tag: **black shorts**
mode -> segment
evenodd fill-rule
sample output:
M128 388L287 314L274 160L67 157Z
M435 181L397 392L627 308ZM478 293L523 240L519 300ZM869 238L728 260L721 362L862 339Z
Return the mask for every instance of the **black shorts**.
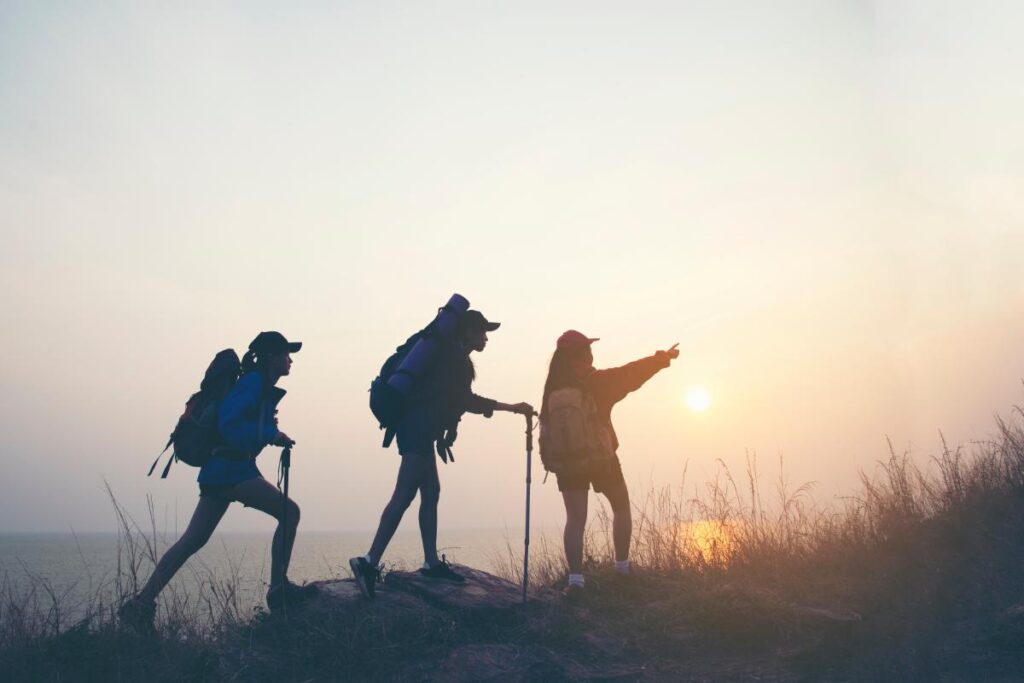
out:
M424 457L433 457L435 452L434 445L435 439L429 426L429 417L425 408L419 406L410 409L403 417L397 427L395 433L398 450L401 455L414 455Z
M236 484L199 484L200 494L200 498L207 497L220 498L229 501L234 501L231 492Z
M229 484L199 484L200 494L200 498L207 497L219 498L233 503L236 499L233 494L233 489L238 485L251 479L249 479Z
M559 491L576 491L580 490L587 491L592 486L596 493L605 493L620 486L625 487L625 483L619 460L616 457L596 466L592 466L585 470L562 474L556 473L556 477Z

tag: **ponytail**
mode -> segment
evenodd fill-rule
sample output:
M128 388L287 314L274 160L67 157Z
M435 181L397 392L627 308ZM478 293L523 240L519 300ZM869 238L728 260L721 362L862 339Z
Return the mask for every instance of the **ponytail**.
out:
M257 362L255 351L249 349L244 355L241 361L241 370L243 374L260 369L259 366L262 364Z

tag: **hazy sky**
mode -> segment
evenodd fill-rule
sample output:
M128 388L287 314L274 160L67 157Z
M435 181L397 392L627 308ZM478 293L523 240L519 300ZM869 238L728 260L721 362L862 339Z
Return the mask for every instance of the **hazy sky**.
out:
M556 335L571 326L603 339L594 347L598 365L616 365L679 342L682 358L615 409L625 475L635 493L687 479L689 492L715 473L717 458L740 471L746 452L756 452L764 478L773 479L781 453L791 481L815 481L821 499L855 490L857 474L886 456L886 437L924 459L939 449L938 429L956 444L989 436L994 411L1007 412L1024 395L1024 108L1022 12L1015 2L529 3L242 3L211 9L152 4L0 2L0 282L4 320L0 328L0 531L113 529L102 481L140 518L150 493L162 522L183 527L196 501L195 470L179 464L165 482L143 476L213 354L273 328L305 343L287 380L280 426L297 439L291 484L307 529L372 529L393 486L399 456L381 449L365 391L384 358L456 290L503 326L477 361L477 392L505 401L538 400ZM521 525L525 455L521 417L465 418L454 464L442 468L441 527ZM534 497L537 522L557 525L563 515L557 488L536 478ZM270 529L270 521L241 508L225 517L224 530ZM713 403L703 415L688 411L683 397L691 386L706 386ZM267 451L259 464L272 479L278 454Z

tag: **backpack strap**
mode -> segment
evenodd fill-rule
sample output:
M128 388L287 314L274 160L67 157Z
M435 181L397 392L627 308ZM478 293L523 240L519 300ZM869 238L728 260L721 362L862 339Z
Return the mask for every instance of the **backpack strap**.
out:
M396 435L396 429L392 427L385 428L385 433L382 444L382 448L389 448Z
M259 413L258 420L258 433L257 431L258 440L261 441L264 433L265 419L266 397L264 397L260 402L258 406ZM253 458L257 457L253 454Z
M170 469L177 456L173 452L170 458L169 457L166 465L161 475L161 479L167 478Z
M163 455L170 447L173 441L173 431L164 449L160 453L154 461L149 470L146 477L152 475L152 474L158 462ZM164 470L164 472L161 478L165 478L167 475L167 469L169 469L169 463L168 468ZM171 458L173 461L173 453Z

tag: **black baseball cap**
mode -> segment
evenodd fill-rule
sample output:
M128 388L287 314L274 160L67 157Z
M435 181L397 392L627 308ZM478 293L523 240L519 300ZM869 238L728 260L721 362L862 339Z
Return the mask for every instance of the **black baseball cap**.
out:
M460 320L460 324L464 329L481 330L490 332L500 328L500 323L488 321L481 312L471 309L463 313Z
M274 331L263 331L258 334L249 345L249 350L253 351L257 354L264 353L276 354L286 352L293 353L299 351L302 346L302 342L289 342L280 332Z

